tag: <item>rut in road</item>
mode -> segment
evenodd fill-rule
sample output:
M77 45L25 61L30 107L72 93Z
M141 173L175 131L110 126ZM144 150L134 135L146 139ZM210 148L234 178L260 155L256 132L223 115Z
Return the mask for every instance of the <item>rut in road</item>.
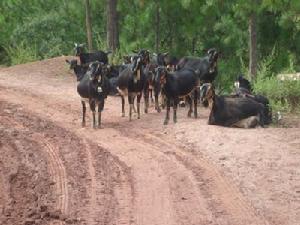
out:
M71 217L77 218L81 217L86 221L96 224L165 224L268 224L262 217L257 214L251 205L216 167L204 158L198 158L182 147L169 136L159 137L151 129L148 123L151 117L152 126L161 126L161 120L156 114L144 115L140 121L127 122L119 117L120 105L119 99L109 98L107 102L103 120L104 129L94 130L88 127L80 128L81 110L78 97L74 88L76 83L70 79L62 80L39 72L24 78L21 83L15 76L0 78L0 98L8 103L21 105L29 114L45 120L52 125L43 129L52 131L48 137L59 152L59 156L65 167L68 184L68 212ZM102 212L103 218L96 221L96 212ZM99 206L93 211L89 211L95 206ZM43 80L37 79L43 74ZM29 117L22 120L30 120ZM100 189L94 190L95 186ZM36 127L40 126L38 121Z
M132 184L127 185L126 182L131 182L130 177L130 170L104 150L87 140L79 138L75 135L56 125L31 113L27 112L19 105L14 105L8 102L0 101L0 109L3 111L1 119L5 120L8 126L4 129L0 126L0 131L10 127L18 128L21 132L25 132L28 137L36 142L38 146L38 151L46 158L48 175L45 172L44 176L48 176L53 181L49 181L51 187L55 187L51 197L43 195L39 198L45 199L44 203L33 204L30 206L35 214L41 214L39 211L41 206L48 212L42 213L45 220L53 221L56 224L74 223L79 224L107 224L124 223L129 224L132 220L130 216L130 207L126 209L118 208L118 200L115 196L119 196L127 193L130 200ZM38 222L41 219L31 215L27 220ZM128 220L124 220L123 214L128 216Z

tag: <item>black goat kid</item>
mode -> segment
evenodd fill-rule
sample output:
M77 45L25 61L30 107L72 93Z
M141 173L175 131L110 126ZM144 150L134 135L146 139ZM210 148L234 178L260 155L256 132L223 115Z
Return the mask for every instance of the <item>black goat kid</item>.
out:
M160 83L162 94L166 97L167 101L167 110L165 119L163 124L167 125L169 121L169 116L171 101L173 104L173 122L176 123L177 121L177 117L176 112L180 97L189 96L193 93L194 99L194 113L195 119L197 116L197 87L199 84L199 79L196 73L191 69L183 69L179 71L175 71L174 73L170 73L165 67L159 67L155 70L157 71L155 81L156 79L156 83ZM190 117L192 110L192 105L190 100L190 109L187 115ZM157 103L157 99L156 97L156 105Z
M105 65L99 62L94 62L89 65L88 70L80 81L77 86L77 93L81 96L82 100L83 115L82 120L82 126L85 126L86 102L84 101L88 101L91 110L93 115L93 128L101 128L101 113L104 108L104 103L110 90L110 86L109 81L103 73ZM98 124L96 127L96 122L95 115L96 107L98 107Z

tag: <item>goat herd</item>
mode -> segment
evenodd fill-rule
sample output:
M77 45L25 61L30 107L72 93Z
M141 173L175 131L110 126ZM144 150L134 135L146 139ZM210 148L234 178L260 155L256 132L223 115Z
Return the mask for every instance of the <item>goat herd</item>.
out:
M184 57L178 60L167 53L154 54L151 57L149 51L143 49L129 56L124 56L124 63L121 65L108 65L108 56L109 52L98 51L93 53L84 53L84 48L83 44L75 44L75 54L79 59L80 63L75 59L66 61L74 71L78 81L77 92L81 97L83 111L82 126L85 126L86 102L88 102L93 115L93 128L101 127L101 113L104 107L105 100L108 95L120 95L122 100L122 116L125 117L125 96L128 96L129 110L129 120L132 120L132 111L136 111L134 104L135 97L137 100L137 112L138 120L140 117L140 103L142 95L144 96L144 112L148 113L149 99L154 92L155 100L155 109L160 113L161 107L166 105L166 113L164 124L168 124L170 116L170 106L173 106L173 120L175 124L177 120L176 112L179 102L182 98L189 104L188 117L190 117L193 111L195 117L197 117L197 104L199 101L206 107L210 107L211 111L209 117L208 124L235 127L240 127L249 128L258 126L263 126L270 123L272 119L271 112L268 99L260 95L253 95L249 81L248 81L240 75L235 83L236 91L233 95L219 96L215 94L213 83L217 75L217 62L219 54L216 49L209 49L206 56L202 57ZM96 124L96 108L98 108L98 124ZM161 105L159 102L159 95L161 101Z

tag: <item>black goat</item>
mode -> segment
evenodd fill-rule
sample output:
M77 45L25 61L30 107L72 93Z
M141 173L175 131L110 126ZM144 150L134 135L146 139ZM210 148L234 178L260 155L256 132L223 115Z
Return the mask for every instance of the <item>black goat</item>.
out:
M209 125L217 125L231 127L252 128L258 126L256 125L264 126L264 105L250 98L240 98L224 96L219 96L215 94L214 88L212 84L208 83L201 86L201 100L204 106L211 109L208 122Z
M240 74L235 81L234 85L236 89L236 92L239 94L245 93L246 94L250 94L252 92L252 88L250 82L245 78L244 77L242 74Z
M83 65L96 61L103 62L101 63L108 64L108 54L111 53L110 51L106 52L102 51L98 51L91 53L84 53L84 44L79 44L75 43L75 47L74 49L76 57L77 55L80 59L80 63Z
M70 65L70 69L73 69L75 74L77 78L77 81L80 81L83 77L87 71L88 70L88 66L78 65L78 61L75 59L74 59L70 61L68 60L66 60L66 63Z
M186 69L178 71L171 73L164 67L157 67L157 73L155 78L156 82L160 84L162 93L166 98L167 104L167 110L165 119L164 124L168 124L169 119L169 115L171 102L173 103L173 122L176 123L177 121L177 117L176 112L180 97L187 96L193 93L194 95L194 116L197 117L197 88L196 88L199 84L199 80L197 75L194 70L190 69ZM188 115L189 117L192 110L192 104L190 104L190 109Z
M199 76L201 83L212 83L215 79L218 73L217 70L217 62L219 54L216 49L212 48L213 49L209 49L206 56L202 58L196 57L184 57L178 62L177 66L177 70L180 70L184 68L189 68L194 70Z
M132 116L132 111L134 108L134 100L137 95L137 106L138 120L140 117L140 102L142 95L142 93L145 87L145 83L146 79L143 68L143 64L142 57L139 55L133 57L132 62L131 68L127 68L121 72L118 78L118 90L121 96L122 100L122 115L124 118L125 114L125 101L124 96L128 94L128 101L130 106L129 111L129 119L131 122Z
M234 84L236 88L235 91L235 95L238 97L245 97L250 98L264 105L264 124L270 124L272 121L272 111L269 102L268 98L264 97L266 96L252 94L252 88L250 83L247 79L242 76L244 75L239 75L236 80Z
M106 65L100 62L94 62L89 65L88 70L77 85L77 93L81 96L82 100L83 115L82 120L82 126L86 126L85 125L86 103L84 102L87 100L93 115L93 127L96 128L95 111L96 107L98 107L98 128L102 127L101 126L101 113L104 108L104 103L106 98L110 91L110 86L109 81L103 73L103 69Z
M178 60L175 56L171 56L168 52L164 53L153 53L153 54L155 58L154 60L158 66L165 66L171 71L175 71L176 65L177 67Z

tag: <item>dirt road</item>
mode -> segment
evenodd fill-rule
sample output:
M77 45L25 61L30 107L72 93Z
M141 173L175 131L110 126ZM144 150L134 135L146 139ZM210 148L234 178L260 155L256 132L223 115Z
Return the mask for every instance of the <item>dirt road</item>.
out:
M206 125L208 112L200 107L200 119L186 119L186 109L180 109L177 124L162 126L164 113L157 114L152 107L149 114L143 114L140 120L135 119L131 122L121 116L121 100L116 97L108 97L102 119L104 128L97 130L91 129L89 116L86 128L81 128L81 108L80 99L76 92L76 79L65 65L65 56L54 59L7 68L0 68L0 224L10 225L27 224L93 224L169 225L182 224L190 225L211 224L230 225L249 224L258 225L263 224L298 225L300 220L300 128L273 128L248 130L232 129Z

